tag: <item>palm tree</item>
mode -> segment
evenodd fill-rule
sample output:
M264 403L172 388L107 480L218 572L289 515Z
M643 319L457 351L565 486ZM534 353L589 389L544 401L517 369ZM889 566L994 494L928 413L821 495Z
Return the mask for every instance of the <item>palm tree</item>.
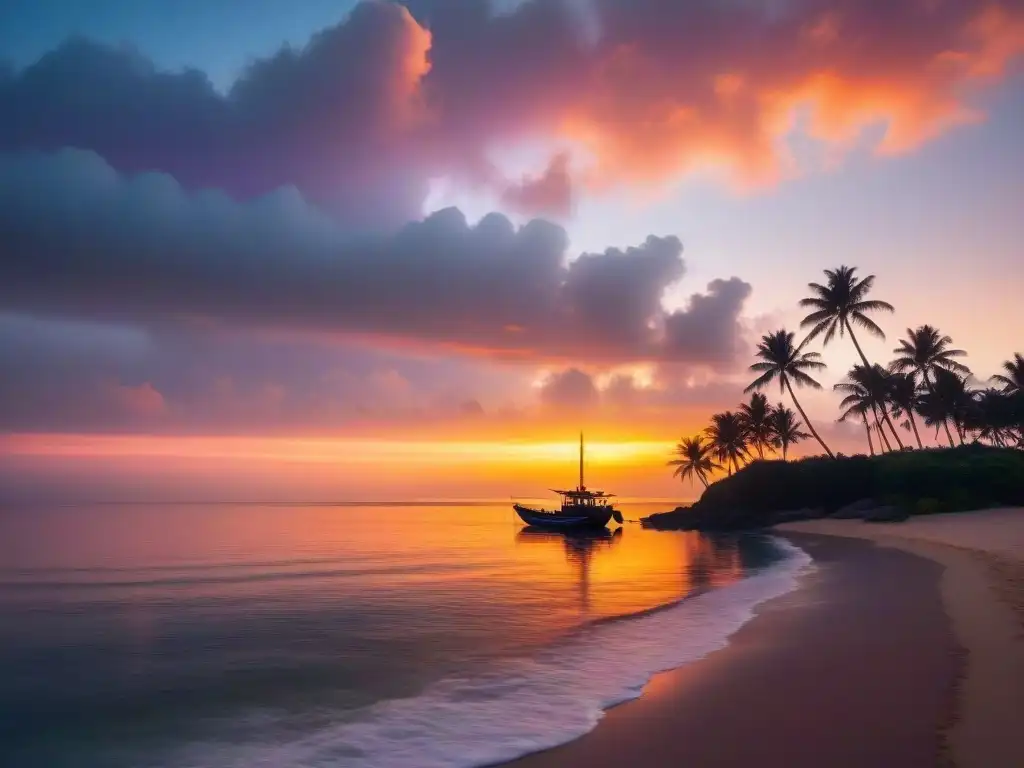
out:
M1007 394L1019 394L1024 393L1024 356L1018 353L1014 355L1014 359L1003 362L1003 368L1007 375L1000 374L992 377L992 381L1002 386L1002 391Z
M859 396L851 393L844 397L841 406L846 406L847 408L839 418L839 421L848 421L856 417L864 424L864 432L867 436L867 450L871 452L871 456L874 456L874 442L871 438L871 426L867 419L867 414L870 410L869 406L861 401Z
M709 485L707 474L722 468L713 461L710 455L713 446L704 442L702 436L698 435L690 438L685 438L676 446L675 454L679 457L668 462L668 466L676 466L673 477L678 476L683 481L689 477L692 485L694 476L700 480L706 489Z
M845 409L841 414L838 421L845 422L856 416L864 423L868 439L870 453L875 454L871 437L871 426L868 421L868 412L873 413L875 426L884 445L884 449L880 446L881 452L891 451L892 448L884 431L879 424L877 412L873 393L861 384L848 381L835 385L835 389L846 392L846 397L840 402L840 407Z
M964 375L971 373L968 368L955 358L966 356L966 351L951 348L952 338L942 334L935 328L929 325L923 325L914 330L907 328L907 336L894 351L897 356L890 364L890 370L895 372L920 374L926 388L934 395L932 376L940 369ZM943 423L951 448L954 444L948 425Z
M762 374L743 391L748 393L754 390L760 390L778 378L780 383L780 389L787 391L808 428L830 458L834 458L833 454L814 428L795 395L791 382L795 382L798 386L808 386L814 389L821 389L821 385L805 372L809 370L820 370L826 368L818 353L803 353L801 347L794 347L794 333L783 330L763 336L757 347L756 356L761 360L750 366L750 370Z
M918 411L925 419L926 424L933 426L945 425L949 435L948 423L952 422L956 429L961 446L964 442L964 425L973 404L973 393L968 386L966 378L943 368L938 368L933 371L934 381L931 388L919 396Z
M966 416L966 427L978 433L978 439L990 441L1001 448L1018 441L1017 431L1018 427L1014 397L1000 390L990 388L975 394L974 401Z
M923 444L920 437L915 418L914 411L917 405L918 395L917 385L912 374L902 373L894 373L888 377L888 398L895 416L899 418L906 414L915 436L919 449L923 449Z
M853 324L858 325L872 335L884 340L885 335L881 328L866 315L871 312L883 311L894 312L894 307L887 302L867 299L875 280L874 274L858 280L855 267L841 266L837 269L824 271L827 278L826 285L814 283L807 284L813 294L799 302L800 306L814 310L801 321L801 328L812 327L804 344L824 333L823 343L827 346L837 334L842 337L848 332L864 366L871 367L854 333ZM883 418L895 434L895 429L886 410L882 409Z
M870 407L875 416L877 424L879 412L889 427L900 449L904 448L899 435L888 416L889 384L887 371L877 364L873 366L854 365L849 372L845 380L835 385L834 390L855 394L866 402ZM891 450L888 440L883 429L879 423L879 432Z
M769 420L775 440L782 448L783 460L788 460L788 447L804 439L811 437L811 435L801 430L802 424L796 417L794 412L781 403L770 411Z
M837 333L841 337L848 332L864 365L871 367L854 334L853 323L879 338L885 339L884 331L866 315L870 312L883 311L894 312L894 307L886 302L866 299L876 278L873 274L859 280L855 276L856 268L841 266L835 270L825 270L827 284L810 283L809 287L814 295L800 301L800 306L814 309L801 323L802 328L812 326L807 342L825 332L824 345L830 343Z
M775 441L769 420L771 410L766 396L761 393L754 393L749 403L740 404L740 417L750 444L757 449L759 459L764 459L764 449L774 447Z
M711 448L717 459L727 465L730 476L734 469L739 470L739 461L749 456L748 446L742 420L739 415L730 411L711 415L711 425L705 429L705 434L709 439Z
M1014 438L1019 447L1024 447L1024 357L1017 352L1012 360L1005 361L1002 366L1005 374L1000 374L992 377L992 381L1001 386L1001 390L1004 395L1010 398L1010 409L1012 413L1012 421L1014 425Z

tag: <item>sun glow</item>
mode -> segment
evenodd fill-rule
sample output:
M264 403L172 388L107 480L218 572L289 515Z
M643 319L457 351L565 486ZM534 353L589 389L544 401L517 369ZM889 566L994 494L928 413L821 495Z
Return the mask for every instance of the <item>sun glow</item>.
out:
M0 454L45 457L113 458L144 457L206 460L213 459L257 461L262 460L308 463L374 463L389 460L430 464L570 462L578 455L579 445L574 441L464 441L390 440L227 436L63 435L24 434L0 437ZM585 449L588 461L613 464L638 462L664 457L667 449L665 442L638 440L588 443Z

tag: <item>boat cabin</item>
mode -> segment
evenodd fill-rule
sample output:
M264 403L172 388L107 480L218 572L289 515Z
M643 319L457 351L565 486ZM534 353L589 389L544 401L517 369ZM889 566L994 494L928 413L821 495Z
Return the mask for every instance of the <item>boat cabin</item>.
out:
M552 492L559 494L562 498L562 509L596 508L607 506L609 499L613 497L613 494L607 494L601 491L590 491L585 488L581 488L573 490L560 490L552 489Z

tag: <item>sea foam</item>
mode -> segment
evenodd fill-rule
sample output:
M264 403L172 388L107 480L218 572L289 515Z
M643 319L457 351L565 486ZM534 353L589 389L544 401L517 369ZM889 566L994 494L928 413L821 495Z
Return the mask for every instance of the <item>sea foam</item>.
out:
M811 558L799 548L780 540L776 541L787 557L779 562L733 584L707 591L662 610L623 620L594 625L529 658L504 662L485 675L446 679L427 688L417 697L379 702L351 719L302 735L252 743L203 743L178 754L172 763L200 768L248 767L253 768L474 768L492 765L566 743L594 729L606 709L636 698L654 674L694 662L727 645L729 637L753 617L757 605L795 589L799 575L811 565Z

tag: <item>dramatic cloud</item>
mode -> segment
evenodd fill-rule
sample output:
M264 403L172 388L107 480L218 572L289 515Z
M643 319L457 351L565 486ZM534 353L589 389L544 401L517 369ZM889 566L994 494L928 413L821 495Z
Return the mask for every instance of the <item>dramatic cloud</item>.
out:
M352 237L305 203L293 188L241 205L214 191L188 195L167 175L145 174L126 180L93 153L69 149L55 155L0 156L0 310L135 323L166 321L336 334L426 343L509 359L615 361L659 359L722 367L739 348L739 314L751 287L737 279L713 282L707 295L696 294L686 308L669 313L662 305L663 292L683 276L682 244L675 237L651 237L639 247L584 255L568 263L566 234L560 227L537 220L517 230L503 215L491 214L472 227L456 209L441 211L392 235Z
M723 167L743 184L777 180L790 167L781 140L795 128L829 144L848 145L869 125L885 126L877 150L897 153L914 147L954 125L981 117L968 98L973 86L1001 76L1024 49L1024 0L790 0L786 2L623 0L525 2L506 13L493 13L489 0L409 0L408 7L384 1L360 4L346 21L315 36L306 47L256 61L225 96L215 91L201 72L159 73L141 54L76 40L66 44L23 71L0 76L0 150L92 148L123 173L153 170L169 173L188 189L212 187L248 200L289 184L348 223L363 228L395 227L418 216L431 178L450 177L469 187L487 186L515 209L566 214L573 186L566 157L559 154L543 174L518 181L505 178L489 161L491 150L539 140L577 147L590 166L576 183L593 187L670 179L710 164Z
M213 187L243 198L264 195L281 186L293 185L355 226L397 225L418 217L432 169L426 135L419 128L429 117L419 94L419 82L429 69L430 35L400 6L384 2L359 5L344 24L321 32L301 51L284 49L272 57L256 61L225 98L216 92L204 74L195 70L173 74L158 72L142 53L73 39L13 78L0 79L0 148L54 149L66 146L93 149L123 172L164 170L190 189Z

